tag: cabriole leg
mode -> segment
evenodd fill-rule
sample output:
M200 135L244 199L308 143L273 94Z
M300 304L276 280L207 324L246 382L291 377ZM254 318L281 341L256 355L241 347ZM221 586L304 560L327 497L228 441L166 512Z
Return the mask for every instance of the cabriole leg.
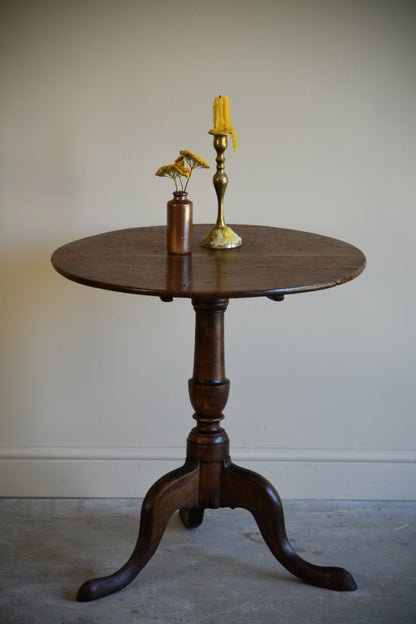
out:
M77 595L77 600L82 602L91 601L122 589L134 579L154 554L160 542L167 524L174 511L182 507L192 507L197 505L198 498L199 469L197 463L187 461L184 466L167 474L156 482L149 491L144 500L142 507L139 534L136 545L131 556L125 565L112 575L87 581L80 588Z
M294 550L290 544L286 534L282 504L278 493L268 481L254 472L230 463L224 466L222 477L222 503L224 507L241 507L247 509L253 514L262 535L268 547L279 562L289 571L297 577L315 586L340 591L350 591L355 590L357 586L351 574L342 568L319 566L310 563L301 558Z

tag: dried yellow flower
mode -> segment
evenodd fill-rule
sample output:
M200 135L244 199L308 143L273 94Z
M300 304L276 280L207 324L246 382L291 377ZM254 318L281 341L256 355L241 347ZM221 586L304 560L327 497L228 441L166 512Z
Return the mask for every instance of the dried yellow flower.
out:
M175 183L176 190L179 190L178 181L182 191L186 191L193 169L198 168L209 168L208 164L198 156L187 150L181 150L180 155L173 164L161 166L157 171L155 175L159 177L171 177Z
M169 177L173 179L175 183L176 190L179 190L178 181L179 180L182 189L183 191L183 186L182 177L188 178L189 176L186 170L182 167L175 163L173 164L165 165L161 167L156 171L155 175L159 177Z
M191 169L198 168L210 168L208 164L202 159L188 150L181 150L180 153L181 156L185 161Z

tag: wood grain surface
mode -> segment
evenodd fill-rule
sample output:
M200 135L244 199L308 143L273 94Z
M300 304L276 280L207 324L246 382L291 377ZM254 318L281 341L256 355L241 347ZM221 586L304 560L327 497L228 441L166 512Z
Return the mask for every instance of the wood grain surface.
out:
M209 229L210 225L194 225L193 254L182 256L168 254L166 250L166 226L157 226L119 230L84 238L62 246L52 255L52 263L56 270L68 279L94 287L124 292L165 297L182 297L214 299L279 295L323 289L347 282L360 274L365 266L365 256L359 249L345 242L324 236L295 230L249 225L231 225L242 236L243 242L241 248L226 250L213 250L200 247L199 242Z

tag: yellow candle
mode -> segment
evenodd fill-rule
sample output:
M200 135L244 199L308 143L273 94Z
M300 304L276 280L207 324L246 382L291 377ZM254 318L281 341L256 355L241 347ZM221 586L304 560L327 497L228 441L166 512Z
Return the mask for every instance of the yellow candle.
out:
M220 125L220 104L221 106L220 98L215 98L213 109L213 118L214 130L218 128Z
M224 124L226 128L231 130L230 109L228 96L224 96L223 101L223 114Z
M234 151L237 149L236 134L234 129L231 125L230 114L230 106L228 96L219 96L215 98L213 108L213 120L214 128L209 132L215 135L227 134L231 134L232 138Z

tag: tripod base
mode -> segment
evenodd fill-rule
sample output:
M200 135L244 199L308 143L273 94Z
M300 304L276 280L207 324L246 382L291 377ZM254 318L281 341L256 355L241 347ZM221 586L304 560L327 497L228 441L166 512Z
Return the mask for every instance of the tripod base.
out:
M266 543L277 560L291 573L306 582L319 587L340 591L351 591L356 589L356 584L352 576L343 568L318 566L310 563L300 557L291 546L286 535L283 510L279 495L270 483L258 474L240 467L229 461L220 461L208 467L207 463L187 460L183 467L169 473L156 482L149 491L143 502L138 540L131 556L125 565L112 575L88 581L82 585L77 594L77 600L82 602L91 601L117 591L131 583L156 551L171 515L178 509L184 526L188 528L195 528L202 523L205 506L200 505L200 494L209 491L219 491L219 503L208 507L241 507L251 511ZM210 472L215 479L219 473L220 478L219 482L209 483L206 478Z
M122 589L134 579L155 553L171 515L179 509L182 522L188 529L201 525L205 508L243 507L252 513L264 539L276 559L289 571L299 578L313 585L339 591L350 591L356 589L355 581L349 573L341 568L317 566L302 559L290 545L286 535L282 505L278 493L268 481L256 473L237 466L230 461L228 436L219 424L223 417L222 412L228 399L229 381L225 376L224 355L224 314L229 300L220 299L211 301L193 300L196 316L194 371L189 383L189 392L197 423L188 438L186 462L182 467L167 474L154 484L143 501L138 539L132 554L127 563L112 575L87 581L78 591L77 601L91 601Z

